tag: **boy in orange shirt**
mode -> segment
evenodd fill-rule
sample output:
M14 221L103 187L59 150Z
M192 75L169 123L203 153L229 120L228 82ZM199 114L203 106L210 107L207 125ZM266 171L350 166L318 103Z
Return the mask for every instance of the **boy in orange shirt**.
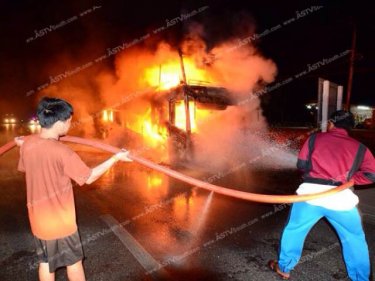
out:
M73 113L73 108L69 103L61 99L45 97L41 100L37 109L38 118L42 128L40 134L32 135L23 139L16 138L16 143L21 146L18 170L26 173L27 202L28 214L32 232L35 238L37 253L39 260L39 280L55 280L55 269L66 266L69 280L84 281L85 276L82 264L83 252L76 222L75 207L71 178L79 185L92 183L97 179L119 160L126 161L132 161L128 157L128 152L120 152L101 164L91 169L86 165L74 151L59 141L59 137L65 135L69 130Z

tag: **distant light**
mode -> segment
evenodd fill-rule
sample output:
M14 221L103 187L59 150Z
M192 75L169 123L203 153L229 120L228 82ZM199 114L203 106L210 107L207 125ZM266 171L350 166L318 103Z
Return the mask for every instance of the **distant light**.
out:
M358 107L357 105L357 109L362 110L368 110L372 109L368 106L359 105Z
M8 121L11 123L16 123L16 119L14 118L12 118Z
M4 121L4 123L9 123L9 119L5 118Z
M313 107L310 105L305 106L309 109L311 109Z

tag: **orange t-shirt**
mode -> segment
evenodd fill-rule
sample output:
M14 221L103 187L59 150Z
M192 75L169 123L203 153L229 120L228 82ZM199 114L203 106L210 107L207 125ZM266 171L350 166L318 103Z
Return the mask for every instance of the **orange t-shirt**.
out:
M32 233L40 239L47 240L59 239L70 235L77 231L74 198L71 180L72 179L80 185L84 184L91 174L91 170L80 158L74 151L57 140L51 139L44 139L37 135L33 135L26 138L20 150L20 158L18 166L18 170L26 173L27 203L29 217Z

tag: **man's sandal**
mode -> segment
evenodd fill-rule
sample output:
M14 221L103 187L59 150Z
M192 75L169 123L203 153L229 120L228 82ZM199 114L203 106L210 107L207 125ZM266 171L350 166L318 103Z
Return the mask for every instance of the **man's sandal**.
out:
M280 277L284 280L288 280L290 278L290 274L289 273L285 273L281 271L279 267L278 262L277 260L270 260L268 263L269 268L273 271Z

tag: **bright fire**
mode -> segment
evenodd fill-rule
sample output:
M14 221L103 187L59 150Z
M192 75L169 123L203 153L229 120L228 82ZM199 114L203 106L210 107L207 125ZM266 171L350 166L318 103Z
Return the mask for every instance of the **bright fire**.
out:
M153 87L157 87L162 90L166 90L177 86L181 83L182 79L181 68L180 62L177 58L176 61L171 62L164 64L160 66L156 66L146 69L144 76L146 81L149 85ZM210 77L204 70L197 68L192 60L188 58L184 58L184 66L186 75L187 83L194 81L199 81L210 82Z
M168 136L167 128L159 123L157 118L152 118L151 113L151 108L148 108L146 112L142 115L138 116L136 121L126 125L134 131L142 135L148 143L150 145L154 147L160 144L164 143Z
M127 127L137 132L143 136L148 144L153 147L165 144L168 137L168 131L165 125L165 121L168 120L168 116L153 116L152 113L151 105L143 114L139 114L137 118L132 122L128 119ZM182 73L180 61L177 56L175 60L170 60L166 63L161 65L155 65L144 70L143 78L147 84L160 90L168 90L181 84L182 80ZM194 84L201 82L212 82L209 75L206 71L195 66L194 61L188 58L184 58L184 66L186 75L187 83ZM210 111L206 110L198 109L194 101L190 101L189 105L191 132L195 133L198 132L196 119L199 118L200 121L208 115ZM184 100L175 104L175 116L174 125L182 130L186 131L186 118ZM165 105L166 107L169 101L165 100Z
M189 101L189 105L190 121L191 130L193 133L198 132L197 124L196 120L204 120L205 117L209 115L210 111L208 110L198 109L194 101ZM184 101L179 101L181 102L176 103L175 110L175 126L183 130L186 130L186 122L185 105Z
M147 186L150 188L159 187L163 182L163 180L161 176L159 175L148 175L147 180Z
M113 111L108 109L104 110L103 111L102 120L105 122L113 122L114 120L113 115Z
M176 103L175 110L175 126L183 130L187 129L186 128L186 121L185 106L185 102L183 101L179 101L181 102ZM195 104L193 101L189 101L189 105L190 121L191 131L194 132L196 131L195 114Z

